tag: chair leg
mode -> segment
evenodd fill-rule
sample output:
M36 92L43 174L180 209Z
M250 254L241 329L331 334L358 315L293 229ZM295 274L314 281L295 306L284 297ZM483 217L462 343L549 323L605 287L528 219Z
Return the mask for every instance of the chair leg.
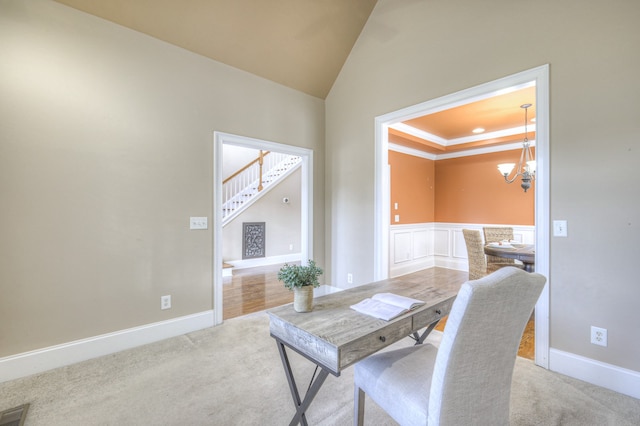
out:
M363 426L364 420L364 415L365 393L358 386L354 386L354 426Z

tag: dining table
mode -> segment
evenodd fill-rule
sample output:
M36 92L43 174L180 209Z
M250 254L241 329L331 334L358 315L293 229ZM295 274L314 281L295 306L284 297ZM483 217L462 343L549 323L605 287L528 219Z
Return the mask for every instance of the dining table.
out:
M498 243L490 243L484 246L484 250L485 254L510 259L520 260L524 266L524 270L528 272L535 272L535 244L523 244L507 242L500 242Z

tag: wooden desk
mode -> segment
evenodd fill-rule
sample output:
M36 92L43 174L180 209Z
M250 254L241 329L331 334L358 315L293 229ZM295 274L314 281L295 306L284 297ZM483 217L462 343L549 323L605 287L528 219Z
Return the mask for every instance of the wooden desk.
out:
M339 377L341 370L388 346L410 335L420 344L441 318L448 314L460 287L468 278L468 273L440 268L431 269L362 286L316 298L313 311L308 313L296 313L290 303L267 312L270 318L270 333L277 343L296 409L291 425L300 423L306 425L305 412L329 373ZM388 322L359 313L348 307L380 292L389 292L422 300L427 303L417 309ZM295 351L317 365L320 371L310 385L303 401L300 397L287 356L287 348ZM420 336L417 332L426 327L425 332Z
M512 243L512 248L504 248L493 245L485 245L484 250L485 254L506 258L520 260L524 265L524 269L528 272L534 272L535 268L535 246L532 244L522 244Z

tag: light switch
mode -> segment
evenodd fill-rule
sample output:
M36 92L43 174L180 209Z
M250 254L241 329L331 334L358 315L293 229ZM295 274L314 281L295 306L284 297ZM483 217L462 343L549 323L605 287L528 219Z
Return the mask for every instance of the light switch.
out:
M561 237L567 237L567 221L565 220L554 220L553 222L554 236Z
M396 203L398 202L394 203L394 209L397 210L398 210L398 203Z
M190 217L190 229L193 230L206 230L208 227L208 218L206 217Z
M400 221L400 217L399 215L395 215L395 222L399 222Z

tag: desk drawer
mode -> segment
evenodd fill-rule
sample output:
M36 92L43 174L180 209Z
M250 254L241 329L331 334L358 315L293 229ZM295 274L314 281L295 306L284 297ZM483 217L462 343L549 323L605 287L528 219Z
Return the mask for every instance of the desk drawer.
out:
M412 317L407 317L392 323L368 335L347 344L340 348L341 353L340 357L340 369L344 368L378 351L383 348L408 336L412 330Z
M413 316L413 327L412 331L416 331L427 326L432 323L440 319L449 314L450 310L455 299L454 297L453 297L434 306L417 313Z

